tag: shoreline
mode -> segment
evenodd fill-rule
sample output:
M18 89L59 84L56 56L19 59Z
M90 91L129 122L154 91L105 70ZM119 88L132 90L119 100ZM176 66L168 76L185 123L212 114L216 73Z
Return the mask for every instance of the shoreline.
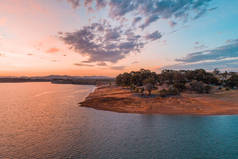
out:
M87 107L99 110L109 111L121 113L151 114L172 115L238 115L238 98L238 90L234 90L221 92L210 94L195 94L183 93L179 96L164 97L141 97L131 92L127 89L115 86L104 86L98 87L96 86L92 91L85 99L85 100L79 103L81 107Z

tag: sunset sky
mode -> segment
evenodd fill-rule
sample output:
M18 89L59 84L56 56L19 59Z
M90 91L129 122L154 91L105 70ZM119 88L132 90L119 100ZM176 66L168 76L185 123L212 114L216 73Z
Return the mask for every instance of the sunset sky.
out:
M135 70L142 68L150 69L154 71L158 72L162 69L190 69L203 68L209 70L216 68L221 70L238 71L238 0L232 0L129 0L37 0L0 0L0 76L19 76L26 75L30 76L55 74L64 75L97 75L114 76L121 72Z

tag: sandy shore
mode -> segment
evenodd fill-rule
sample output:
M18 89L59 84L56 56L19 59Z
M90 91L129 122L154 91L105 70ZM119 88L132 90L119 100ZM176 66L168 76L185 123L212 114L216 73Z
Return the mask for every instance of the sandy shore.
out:
M90 107L95 109L111 111L129 113L155 114L176 114L207 115L225 115L238 114L238 90L224 91L211 94L194 94L184 93L179 96L169 97L164 98L160 97L141 97L137 95L130 92L130 90L119 87L102 87L97 89L93 92L82 102L79 104L83 107Z

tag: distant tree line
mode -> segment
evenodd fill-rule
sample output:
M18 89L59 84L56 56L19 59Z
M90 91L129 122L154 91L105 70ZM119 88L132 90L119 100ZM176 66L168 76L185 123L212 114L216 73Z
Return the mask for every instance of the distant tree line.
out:
M52 78L51 83L58 84L72 84L87 85L97 85L110 84L115 81L114 80L113 78L98 79L82 78L80 79L53 79Z

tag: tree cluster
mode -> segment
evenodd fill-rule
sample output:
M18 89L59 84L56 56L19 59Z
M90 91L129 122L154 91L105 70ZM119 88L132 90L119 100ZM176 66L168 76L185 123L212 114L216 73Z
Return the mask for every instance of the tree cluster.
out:
M116 78L116 84L122 86L135 86L135 87L139 86L143 86L145 84L150 83L154 85L158 82L158 75L154 72L152 72L149 70L142 69L138 71L133 71L129 73L126 72L122 74L119 74Z
M138 90L142 88L137 88L143 86L143 91L138 91L143 93L144 89L148 89L150 95L152 89L157 85L161 85L165 84L169 86L169 90L161 90L161 94L165 95L166 94L176 95L185 90L189 90L194 91L198 93L209 93L213 85L214 86L220 86L225 87L230 89L233 88L238 87L238 77L237 73L230 73L226 72L222 73L217 69L212 72L208 72L203 69L189 70L182 70L178 71L174 70L163 70L160 74L156 74L156 73L149 70L142 69L138 71L133 71L129 73L126 72L117 76L116 79L116 83L117 85L130 87L133 90Z

